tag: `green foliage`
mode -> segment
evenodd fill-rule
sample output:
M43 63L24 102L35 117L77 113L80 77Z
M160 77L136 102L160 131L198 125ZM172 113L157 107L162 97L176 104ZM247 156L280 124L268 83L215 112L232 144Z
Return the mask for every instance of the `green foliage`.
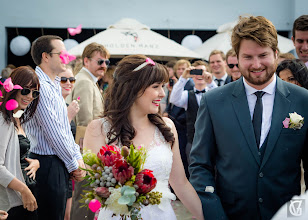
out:
M121 188L121 196L118 201L119 204L123 204L123 205L125 204L129 206L132 206L135 201L136 201L136 197L135 195L136 191L134 187L126 186L126 185Z
M140 172L143 168L144 162L145 164L146 156L146 149L143 147L139 148L141 149L135 149L137 148L133 145L130 145L130 152L126 159L129 164L134 167L134 173L135 175Z
M96 154L92 153L91 150L87 150L83 153L82 157L83 156L84 163L90 166L92 166L94 164L98 164L98 165L102 163L100 161Z

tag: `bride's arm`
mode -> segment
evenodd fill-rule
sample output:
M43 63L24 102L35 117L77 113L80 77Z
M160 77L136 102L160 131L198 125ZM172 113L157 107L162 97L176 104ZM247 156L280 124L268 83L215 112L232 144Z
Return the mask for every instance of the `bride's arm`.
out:
M173 189L177 196L188 210L194 215L195 215L197 219L202 220L204 219L203 214L201 202L195 190L190 183L186 177L184 169L180 155L178 140L178 137L176 129L172 121L169 119L171 121L172 125L172 131L174 135L175 139L172 150L173 154L173 161L172 168L170 176L169 181Z
M102 126L102 122L100 119L96 119L96 120L91 121L89 125L87 127L85 134L83 145L86 149L90 149L93 153L97 154L102 146L106 144L105 141L105 135Z

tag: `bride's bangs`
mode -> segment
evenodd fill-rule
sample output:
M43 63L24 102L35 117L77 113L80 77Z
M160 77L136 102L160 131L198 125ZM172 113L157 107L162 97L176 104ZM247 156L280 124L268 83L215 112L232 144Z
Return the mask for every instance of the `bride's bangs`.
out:
M160 64L156 64L156 66L154 67L149 75L149 81L150 81L149 85L159 82L160 83L167 83L169 79L169 76L168 71L166 67Z

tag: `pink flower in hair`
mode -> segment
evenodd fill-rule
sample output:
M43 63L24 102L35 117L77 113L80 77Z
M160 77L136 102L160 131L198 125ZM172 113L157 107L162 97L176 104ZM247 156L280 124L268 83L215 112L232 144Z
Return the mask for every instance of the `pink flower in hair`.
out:
M155 66L155 62L150 58L146 58L146 62L153 66Z
M7 78L3 84L1 83L3 86L6 92L9 92L13 90L14 89L24 89L19 85L14 85L12 82L11 77L8 78L8 80Z

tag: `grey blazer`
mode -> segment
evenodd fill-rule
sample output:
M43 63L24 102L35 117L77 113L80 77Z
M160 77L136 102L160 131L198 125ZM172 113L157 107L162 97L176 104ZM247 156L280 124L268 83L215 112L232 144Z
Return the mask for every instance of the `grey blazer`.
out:
M15 177L24 183L25 183L22 174L20 162L20 151L19 144L18 135L13 123L7 123L4 119L1 112L0 114L0 139L1 137L0 146L0 210L4 210L7 211L13 207L19 206L23 204L22 199L20 193L13 190L9 188L7 188L9 184Z

